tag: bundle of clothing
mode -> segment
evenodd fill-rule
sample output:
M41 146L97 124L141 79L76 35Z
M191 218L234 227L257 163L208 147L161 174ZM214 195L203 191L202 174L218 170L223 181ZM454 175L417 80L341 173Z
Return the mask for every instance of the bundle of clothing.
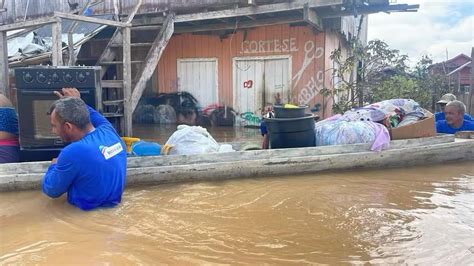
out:
M387 128L391 128L411 124L421 119L426 116L426 112L418 103L411 99L390 99L365 106L360 108L356 108L345 112L341 119L348 121L370 121L384 124Z
M347 111L342 115L337 115L319 122L315 124L316 140L316 146L368 143L372 144L370 150L379 151L389 147L390 137L388 128L398 127L414 123L427 116L426 112L418 103L411 99L390 99Z

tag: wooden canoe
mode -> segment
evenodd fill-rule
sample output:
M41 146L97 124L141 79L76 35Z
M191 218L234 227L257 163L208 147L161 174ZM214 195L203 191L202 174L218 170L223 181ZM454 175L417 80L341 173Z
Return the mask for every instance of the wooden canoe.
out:
M129 157L127 164L127 185L154 184L173 182L200 181L209 180L221 180L233 178L260 177L316 173L322 171L377 168L403 167L451 162L470 161L474 160L474 139L459 139L451 135L441 135L434 137L391 141L389 148L380 152L370 151L370 144L360 144L283 149L267 150L241 151L226 153L221 153L194 155L159 156L141 157ZM30 162L28 163L17 163L0 165L0 191L10 191L40 188L43 175L50 164L49 162Z

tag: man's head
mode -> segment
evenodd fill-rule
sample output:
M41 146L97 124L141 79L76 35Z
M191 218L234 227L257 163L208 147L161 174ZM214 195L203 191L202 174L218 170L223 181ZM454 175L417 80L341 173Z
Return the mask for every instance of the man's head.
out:
M50 119L53 133L57 135L65 142L71 142L79 140L87 133L91 126L89 112L84 102L80 98L64 97L54 102L50 109L51 117Z
M441 98L437 103L440 107L442 112L444 112L445 107L449 102L454 101L457 99L455 95L450 93L446 93L448 94L444 94Z
M455 100L450 102L446 105L446 106L444 111L447 123L451 126L457 128L461 126L462 126L464 119L464 115L466 108L463 102Z

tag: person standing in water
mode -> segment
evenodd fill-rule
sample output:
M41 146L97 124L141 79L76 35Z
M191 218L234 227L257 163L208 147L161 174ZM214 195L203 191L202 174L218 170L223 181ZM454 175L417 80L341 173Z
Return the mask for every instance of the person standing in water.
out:
M125 145L109 121L92 108L88 106L81 100L79 91L74 88L65 88L60 92L55 92L60 98L50 107L52 131L61 138L64 142L69 143L60 153L57 159L53 159L52 163L43 178L42 189L45 194L52 198L56 198L67 192L67 198L69 203L83 210L89 210L99 207L113 207L120 203L125 185L126 171L126 161L127 157Z
M441 133L454 134L459 131L474 131L474 122L469 120L464 119L464 116L466 108L463 102L455 100L448 103L444 109L446 120L441 120L436 122L436 129L437 133Z
M446 120L445 113L445 108L446 106L449 102L457 100L456 96L454 94L448 93L446 94L444 94L437 103L441 111L435 113L435 121ZM464 120L473 120L471 116L470 115L465 113L464 116Z
M11 163L19 161L19 153L18 130L18 122L17 113L15 109L9 99L0 93L0 163Z

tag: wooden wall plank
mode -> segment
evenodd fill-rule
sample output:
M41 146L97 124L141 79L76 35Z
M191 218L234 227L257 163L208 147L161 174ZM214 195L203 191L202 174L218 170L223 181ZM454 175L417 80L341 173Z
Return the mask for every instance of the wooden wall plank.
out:
M123 87L124 107L123 128L122 132L124 133L124 136L131 137L133 133L132 130L132 119L133 109L131 106L132 84L131 61L131 51L130 47L131 37L131 31L130 27L122 28L123 42Z
M7 98L10 98L9 82L8 59L7 38L6 32L4 31L0 31L0 93L4 94Z
M61 19L58 18L56 23L52 23L52 62L53 66L62 66L63 64L62 51L62 40L61 38L62 34L62 30Z
M312 86L311 80L317 80L316 73L325 70L325 57L319 52L317 57L304 62L306 56L314 56L317 48L324 49L324 33L314 33L310 26L275 25L251 29L240 30L221 39L216 35L194 35L189 33L172 36L169 47L164 53L158 68L159 86L156 90L169 92L172 84L176 81L176 62L178 58L194 58L213 57L218 58L219 102L233 107L234 102L233 95L233 58L240 57L254 58L259 57L269 57L283 55L290 55L292 59L292 78L294 83L299 70L303 69L294 90L292 99L295 103L299 103L299 94L308 84ZM320 95L315 94L304 103L312 104L323 101ZM309 50L305 52L305 44ZM303 67L303 63L308 64Z

